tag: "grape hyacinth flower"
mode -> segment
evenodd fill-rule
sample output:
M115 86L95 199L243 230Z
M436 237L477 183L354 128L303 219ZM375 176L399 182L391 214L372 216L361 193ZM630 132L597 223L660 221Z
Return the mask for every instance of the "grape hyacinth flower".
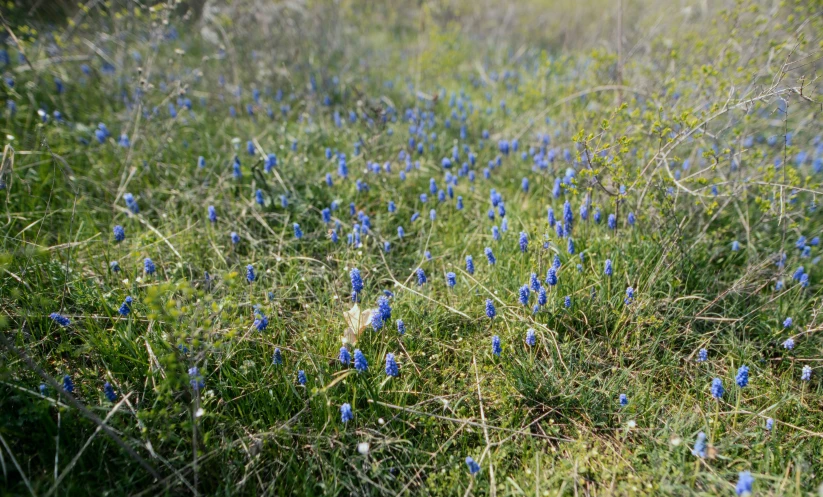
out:
M772 431L774 423L774 420L771 418L767 418L765 425L765 429L768 431Z
M521 305L528 306L529 299L530 295L530 290L528 286L529 285L523 285L519 290L519 301Z
M519 236L519 242L520 250L523 254L527 251L528 247L528 238L526 233L525 232L521 232Z
M634 289L631 287L627 287L626 292L626 299L625 297L624 302L627 306L628 305L632 303L634 298Z
M734 253L735 252L739 251L740 247L739 242L736 240L732 242L731 249Z
M306 385L307 381L307 379L304 370L298 370L297 377L297 383L302 386Z
M340 349L338 357L339 362L344 365L348 365L351 361L352 360L351 355L347 348L344 346L340 348Z
M111 271L116 273L120 271L121 269L118 261L112 261L109 266L110 266Z
M801 380L803 381L807 381L807 382L811 380L812 370L813 369L809 366L807 365L802 368L801 375Z
M371 325L374 331L380 331L384 325L384 321L381 313L378 311L372 315Z
M703 362L707 361L708 356L708 352L705 348L701 348L698 352L698 357L697 361L699 362Z
M258 330L259 331L263 331L267 328L269 321L267 317L261 314L259 314L259 316L254 320L253 324L254 328Z
M152 275L155 273L156 269L155 265L151 259L149 258L145 258L144 263L144 270L147 275Z
M109 402L115 402L117 398L117 395L114 390L112 385L108 382L105 382L103 387L104 393Z
M350 276L353 294L353 300L356 300L357 295L362 292L364 286L360 271L356 268L353 268L350 272Z
M611 259L607 259L605 263L604 272L605 276L610 277L612 276L613 272L612 262Z
M398 319L396 323L397 329L397 330L400 336L404 335L406 331L406 327L404 322L402 319Z
M494 335L492 338L492 351L494 355L498 356L502 353L502 349L500 339L498 335Z
M491 319L493 319L496 315L496 310L494 305L491 299L486 299L485 306L485 312L487 316Z
M707 447L706 442L706 437L705 433L701 431L697 435L694 447L692 450L692 454L700 458L706 458L706 451Z
M535 330L530 328L527 332L525 341L527 345L527 346L531 347L535 346L536 342L536 337Z
M121 316L127 316L131 311L131 305L133 301L133 299L131 296L127 296L124 301L121 305L118 311Z
M628 399L626 394L622 393L619 396L619 404L622 406L626 406L628 403Z
M793 322L792 318L790 317L788 317L784 320L783 325L784 328L788 328L792 326Z
M139 214L139 207L135 198L131 193L124 193L123 198L127 207L133 214Z
M378 312L383 320L386 321L390 320L392 311L389 301L389 298L384 295L378 298L377 301Z
M120 225L116 225L113 229L113 235L116 242L122 242L125 238L125 233L124 228Z
M70 319L65 316L55 312L50 314L49 317L61 327L68 327L71 323Z
M739 478L737 483L735 487L736 494L739 496L752 496L754 478L749 471L744 471L739 473Z
M301 228L299 224L297 223L293 223L294 235L296 239L300 239L303 237L303 233Z
M393 353L386 353L386 360L385 371L387 376L394 377L399 377L399 368Z
M609 214L608 218L607 219L607 225L610 230L615 230L616 228L616 218L614 214Z
M256 277L253 265L249 264L246 268L246 276L247 282L251 283L255 281Z
M722 380L719 378L714 378L711 383L711 394L713 398L718 399L722 398L725 391L722 384Z
M496 263L496 259L493 253L491 248L487 247L484 250L485 255L490 265L494 265Z
M357 371L362 372L366 371L368 367L368 363L366 359L364 354L359 350L361 349L356 349L354 353L354 366Z
M235 232L231 232L230 234L230 238L233 245L235 245L239 243L240 241L240 236Z
M467 456L465 460L466 464L471 475L473 476L478 473L481 469L479 465L472 457L468 456Z
M216 223L217 221L217 216L215 208L213 205L209 205L207 209L208 214L208 218L211 223Z
M633 212L630 212L627 217L627 221L629 225L633 227L635 224L636 220L635 216Z
M735 380L737 385L742 388L748 386L749 376L749 368L743 364L738 370Z
M449 288L453 288L456 284L456 274L453 272L447 272L446 275L446 279L447 285Z
M569 308L570 308L572 304L570 296L565 296L564 299L564 307L568 309Z
M529 285L531 289L532 290L536 292L540 291L541 285L536 273L531 273L530 277L530 281Z
M275 348L275 350L273 356L272 364L275 365L282 365L283 362L282 355L280 348Z
M554 286L557 284L558 280L557 276L556 269L555 267L550 267L547 272L546 280L545 280L548 285L550 286Z
M63 389L67 392L72 393L74 390L74 384L70 376L68 375L64 375L63 380Z
M416 273L418 286L421 286L427 282L427 278L425 274L425 271L421 268L417 268Z
M791 350L795 347L795 343L794 339L790 337L791 338L786 339L782 344L783 348L788 349L786 350Z
M190 378L190 383L192 387L195 391L201 391L205 386L205 382L202 375L200 374L199 370L196 366L188 369L188 374Z
M471 275L473 275L475 271L473 260L472 256L468 255L467 255L465 261L466 259L466 271Z
M539 306L543 306L547 304L547 293L545 288L543 287L542 286L538 292L538 304Z
M348 403L343 403L340 408L341 416L341 420L343 423L347 423L353 419L353 414L351 405Z

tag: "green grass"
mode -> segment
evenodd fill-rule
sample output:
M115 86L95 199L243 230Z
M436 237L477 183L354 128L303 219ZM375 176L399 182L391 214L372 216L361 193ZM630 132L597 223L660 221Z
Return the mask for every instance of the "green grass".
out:
M220 21L231 42L223 59L179 9L142 10L139 18L109 6L95 8L81 21L55 28L65 60L47 64L48 27L13 24L36 71L16 62L5 69L16 83L1 89L18 111L0 116L4 144L0 308L3 336L15 346L0 349L0 447L5 495L110 495L733 495L739 471L752 471L756 495L813 495L821 482L820 288L817 245L805 259L794 242L821 234L815 137L820 133L819 88L794 72L779 74L781 62L817 59L816 31L823 28L814 6L792 1L773 12L777 21L763 24L764 4L749 2L648 29L648 11L627 35L623 81L615 80L615 47L540 38L521 48L458 29L446 7L376 7L359 17L356 3L333 9L311 4L274 38L245 25L242 10ZM362 309L373 308L385 290L391 291L392 318L381 331L364 330L356 345L370 362L363 374L337 362L351 301L350 269L363 272ZM57 381L71 374L77 398L160 475L158 480L53 386L40 395L41 378L16 350ZM399 180L410 127L403 114L413 106L438 116L419 164ZM443 204L429 190L430 177L446 189L441 161L457 143L463 163L466 143L477 156L474 183L463 175ZM543 282L556 253L562 264L546 305L536 313L518 303L518 290L534 271ZM575 255L547 223L547 207L561 220L566 199L573 207ZM504 197L508 230L495 242L487 212L492 187ZM519 154L542 145L538 133L548 133L559 157L544 170ZM358 217L349 216L349 202L371 218L359 248L345 243ZM462 93L473 108L463 140L449 100ZM517 137L521 145L484 179L483 169L499 156L497 141ZM320 210L337 201L340 242L332 243ZM148 18L169 19L180 39L149 33ZM350 177L341 180L326 148L346 153ZM554 182L572 166L576 178L560 198L553 195ZM710 438L709 457L696 458L691 451L700 430ZM402 374L392 379L383 372L386 352L395 353ZM66 123L40 122L40 106L61 112ZM708 389L713 378L722 378L727 393L717 402ZM751 369L748 387L735 386L735 374L744 363ZM534 24L505 25L520 37L536 36ZM120 93L140 89L144 96L127 109ZM252 118L245 113L254 87L263 91ZM266 174L261 153L277 153L278 167ZM391 173L364 172L368 161L391 164ZM127 191L137 198L140 214L130 214L122 198ZM810 277L807 289L791 278L800 264ZM190 367L202 372L205 389L191 388ZM255 308L270 320L265 331L254 330ZM103 122L113 135L98 144L93 132ZM112 404L103 395L103 382L110 382L119 396ZM351 403L355 419L341 423L341 404ZM64 329L47 317L56 311L73 322ZM128 317L117 312L126 295L135 299ZM469 455L483 468L472 478L466 467ZM527 24L530 3L523 3L515 18ZM232 177L233 155L240 156L242 178ZM810 382L799 380L804 364L815 368ZM497 306L495 320L484 315L487 298ZM579 206L590 198L589 220L580 219ZM492 354L492 335L501 337L502 355ZM182 93L193 102L191 114L176 101ZM120 224L126 240L116 244L111 229ZM102 70L105 58L118 63L115 75ZM156 275L142 271L147 256L156 263ZM347 120L353 108L375 120ZM520 253L518 233L528 234L528 251ZM417 286L416 268L424 268L429 282ZM488 265L483 248L491 246L498 262ZM529 328L536 330L536 346L524 344ZM475 274L465 271L465 256L474 256ZM244 275L250 263L258 276L250 285ZM606 228L607 215L617 214L617 230ZM447 271L456 272L457 286L445 286ZM394 105L397 122L379 120ZM398 335L394 320L403 318L408 332ZM603 276L606 258L615 265L612 277ZM506 71L517 72L517 79L492 80ZM121 131L131 139L128 148L117 145ZM798 342L792 351L781 346L790 335ZM297 370L306 371L307 385L297 385ZM246 140L255 140L256 156L246 153ZM54 91L54 76L66 86L62 95ZM209 204L217 210L217 223L208 221ZM799 150L809 152L808 162L795 162ZM708 362L697 362L700 348L708 349ZM627 286L635 289L634 301L624 302ZM692 166L674 178L686 158ZM284 363L272 364L276 347ZM295 239L295 221L306 235Z

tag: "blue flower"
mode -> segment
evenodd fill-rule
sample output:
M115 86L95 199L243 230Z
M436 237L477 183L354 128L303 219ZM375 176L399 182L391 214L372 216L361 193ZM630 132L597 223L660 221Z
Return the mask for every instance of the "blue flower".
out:
M127 207L133 214L139 214L139 208L136 200L131 193L125 193L123 197Z
M347 348L344 346L340 348L338 359L342 365L348 365L351 361L352 360L351 355Z
M217 219L217 216L216 211L214 206L210 205L209 205L207 209L208 214L208 218L211 223L216 223Z
M307 379L304 370L298 370L297 377L297 383L300 385L304 385L307 383Z
M557 270L559 270L561 266L561 261L558 254L555 254L554 258L553 259L552 267L556 269Z
M282 354L280 348L275 348L275 352L274 350L272 365L280 365L283 363Z
M353 414L351 405L348 403L343 403L340 408L341 416L341 422L346 423L353 419Z
M531 273L530 278L530 283L529 283L531 290L535 291L535 292L539 291L541 287L541 283L540 283L536 273Z
M564 299L564 307L566 308L570 308L572 304L570 296L565 296Z
M812 368L807 365L802 368L801 375L801 380L804 381L810 381L811 379L812 372Z
M120 271L121 267L120 269L119 262L117 261L112 261L109 266L110 266L111 271L116 273Z
M253 325L258 331L263 331L267 328L269 321L267 317L261 314L254 320Z
M610 259L607 259L605 263L604 273L607 277L611 277L613 273L612 262Z
M390 321L391 317L392 310L387 296L380 296L377 300L377 310L381 317L385 321Z
M783 347L788 350L792 350L795 346L795 342L793 338L789 337L791 338L786 339L782 344Z
M205 382L203 377L200 373L198 367L193 367L188 370L188 374L190 378L190 383L192 387L195 391L201 391L205 386Z
M627 287L626 292L626 297L623 302L627 305L632 303L634 298L634 289L631 287Z
M799 266L795 272L793 274L792 278L799 281L805 273L804 266Z
M734 253L735 252L739 251L740 247L739 242L736 240L732 242L731 249Z
M264 205L265 200L264 199L264 195L262 190L258 189L257 188L255 195L255 199L256 203L260 205Z
M456 274L453 272L447 272L446 274L446 278L447 286L451 288L453 288L456 284Z
M117 395L114 390L112 385L108 382L105 382L103 387L104 393L109 402L113 402L117 399Z
M575 252L575 246L572 238L568 238L567 246L567 250L569 254L573 255Z
M563 216L564 222L570 225L573 224L573 214L570 202L568 200L564 203L563 212Z
M356 295L363 291L363 281L359 269L353 268L350 272L350 276L353 294Z
M556 269L555 267L550 267L547 272L547 274L545 282L550 286L554 286L557 284L558 280L557 276Z
M792 318L791 317L787 317L784 321L783 324L784 328L788 328L792 326L793 322Z
M765 426L765 428L767 431L771 431L773 429L774 421L772 418L767 418Z
M386 353L386 360L385 371L387 375L391 377L395 377L399 376L399 368L393 353Z
M491 299L486 299L485 306L485 311L486 315L491 319L495 319L494 318L496 315L496 310L494 305Z
M530 295L530 290L528 285L523 285L519 290L519 302L523 305L528 307L528 303Z
M491 248L487 247L484 250L485 255L490 265L494 265L496 263L496 259L493 253Z
M67 392L72 393L74 390L74 384L70 376L68 375L64 375L63 380L63 389Z
M754 481L754 478L749 471L744 471L739 473L739 478L735 488L737 496L748 496L752 494L752 490Z
M421 286L427 282L427 277L426 279L425 271L421 268L417 268L416 273L418 286Z
M366 371L368 367L368 363L366 359L364 354L359 350L361 349L356 349L354 353L354 366L357 371L362 372Z
M117 226L114 226L113 231L114 238L116 242L120 242L124 240L125 238L125 232L123 227L119 225L115 225Z
M545 288L541 287L538 292L538 304L539 306L543 306L547 304L547 293Z
M471 457L467 456L465 460L466 464L471 475L473 476L479 472L481 468L480 467L478 463Z
M121 305L118 311L120 315L125 316L126 316L130 313L133 300L131 296L127 296L124 301Z
M738 370L735 380L737 385L742 388L748 386L749 376L749 368L743 364Z
M330 208L325 208L321 210L321 215L323 222L327 224L331 222L331 212Z
M406 331L406 327L404 322L402 319L398 319L396 323L398 333L402 336L403 335L404 335Z
M628 403L628 399L626 395L627 394L621 393L619 396L619 402L621 406L626 406Z
M707 361L708 356L708 352L705 348L701 348L698 352L698 357L697 361L699 362L703 362Z
M378 331L382 329L384 322L382 314L378 311L372 315L371 325L374 331Z
M633 212L630 212L627 217L627 221L630 226L634 226L636 221L635 216Z
M458 210L462 210L464 206L463 204L463 200L462 196L458 196L456 204L456 209Z
M801 287L806 288L810 285L809 276L806 272L801 276L800 281L800 283Z
M59 325L62 327L68 327L71 323L70 319L65 316L55 312L50 314L49 317Z
M295 238L300 239L303 237L303 233L299 224L297 223L293 223L294 234Z
M722 380L719 378L714 378L711 383L711 395L716 399L721 399L725 391L722 384Z
M521 232L519 236L519 242L520 250L523 254L527 251L528 247L528 238L526 233L525 232Z
M236 245L237 244L240 242L240 236L235 232L231 232L230 235L230 237L232 244Z
M536 338L535 331L534 329L528 329L527 332L525 341L528 346L531 347L535 346L536 342Z
M473 260L472 256L468 255L467 255L465 261L466 259L466 270L469 274L473 275L475 271Z
M155 265L151 259L149 258L145 258L144 263L144 270L147 275L152 275L155 273L156 269Z
M502 353L502 349L500 339L498 335L494 335L492 338L492 350L493 354L498 356ZM487 299L487 303L491 301L488 301Z
M594 216L594 220L596 224L599 224L601 222L602 216L600 209L596 209Z
M692 450L692 454L700 458L705 458L707 445L706 444L706 437L705 433L701 431L697 435L696 441Z
M251 283L255 281L256 277L253 265L249 264L246 268L246 278L249 283Z

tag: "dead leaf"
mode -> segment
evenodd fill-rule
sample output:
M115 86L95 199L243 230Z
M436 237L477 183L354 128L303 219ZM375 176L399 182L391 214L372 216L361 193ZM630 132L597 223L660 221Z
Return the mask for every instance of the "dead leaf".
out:
M372 317L376 311L375 309L369 309L361 311L359 306L356 302L351 309L343 313L347 326L342 339L343 343L355 344L360 334L366 327L370 325L372 321Z

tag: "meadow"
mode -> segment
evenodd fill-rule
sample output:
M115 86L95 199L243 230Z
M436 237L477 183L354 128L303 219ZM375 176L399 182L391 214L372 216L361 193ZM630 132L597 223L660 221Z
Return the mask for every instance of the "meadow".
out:
M0 56L0 225L0 493L7 495L411 495L569 496L700 495L823 496L823 327L820 260L823 217L817 203L823 177L822 2L801 0L512 2L216 1L37 3L9 0L0 5L3 34Z

